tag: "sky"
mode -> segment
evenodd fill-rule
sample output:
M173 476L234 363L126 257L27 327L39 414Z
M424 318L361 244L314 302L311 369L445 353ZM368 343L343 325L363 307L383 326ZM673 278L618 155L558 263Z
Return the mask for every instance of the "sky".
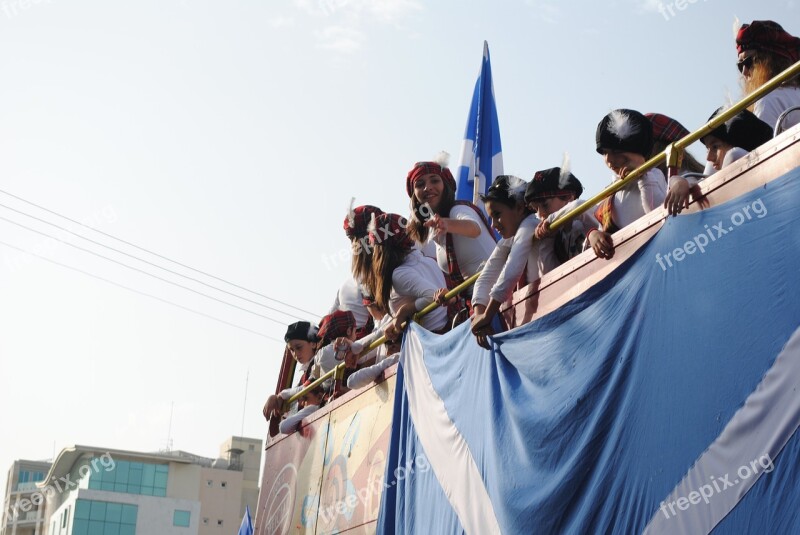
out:
M340 227L351 198L406 215L405 175L414 163L446 150L456 165L485 39L489 43L506 173L529 179L535 171L559 165L566 150L588 197L612 180L593 144L596 125L610 109L624 107L674 116L690 129L699 127L717 107L740 96L732 29L735 20L773 19L800 35L797 1L659 0L559 1L286 0L281 2L186 0L101 1L97 0L0 0L0 408L4 430L0 439L0 469L4 473L15 459L47 459L73 443L150 452L170 447L212 457L228 435L266 436L261 407L276 385L286 324L325 314L349 271L348 243Z

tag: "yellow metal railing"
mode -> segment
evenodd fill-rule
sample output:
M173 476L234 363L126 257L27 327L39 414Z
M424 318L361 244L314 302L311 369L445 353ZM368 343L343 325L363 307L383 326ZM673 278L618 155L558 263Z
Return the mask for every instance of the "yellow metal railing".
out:
M615 182L579 206L554 221L550 226L551 231L557 229L573 218L592 208L607 197L615 193L643 175L648 171L666 160L669 167L679 167L684 149L694 142L708 134L747 107L795 76L800 75L800 61L788 68L695 131L668 146L664 151L651 158L624 178ZM309 391L331 378L342 380L344 373L344 363L340 363L332 370L324 374L300 392L285 401L285 406L299 400ZM476 273L445 294L445 300L456 296L475 282L481 273ZM437 302L432 302L414 315L415 322L440 306ZM383 336L371 344L363 351L368 352L387 342L386 338ZM407 327L407 321L402 327Z
M623 179L615 182L579 206L560 217L550 225L550 229L554 230L562 226L568 221L590 209L607 197L615 193L643 175L648 171L666 160L669 167L679 167L684 149L709 133L764 96L800 73L800 61L788 68L723 112L695 131L668 146L665 150L650 159Z

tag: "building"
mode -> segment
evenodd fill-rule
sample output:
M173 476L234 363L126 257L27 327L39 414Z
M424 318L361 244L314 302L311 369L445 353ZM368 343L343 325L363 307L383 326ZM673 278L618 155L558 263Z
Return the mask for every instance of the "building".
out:
M43 481L52 464L44 461L19 460L14 462L8 472L5 498L3 503L2 524L0 524L0 535L39 535L43 534L44 512L44 507L42 503L34 504L31 500L32 495L37 491L36 483Z
M44 535L209 535L230 534L238 528L247 504L254 511L257 503L259 470L262 446L262 440L232 436L221 445L219 458L211 459L180 451L149 453L74 445L61 451L37 489L44 508Z

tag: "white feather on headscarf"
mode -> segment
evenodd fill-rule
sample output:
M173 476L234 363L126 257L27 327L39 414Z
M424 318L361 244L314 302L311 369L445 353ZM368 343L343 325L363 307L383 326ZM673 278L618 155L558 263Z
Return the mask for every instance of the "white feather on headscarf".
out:
M621 140L627 139L638 132L638 126L631 121L628 114L626 112L619 110L613 110L610 114L610 119L607 130Z
M519 202L524 202L524 197L525 193L528 183L524 180L518 177L512 175L508 175L508 184L509 188L508 191L509 197L513 197Z
M734 39L736 39L740 30L742 25L740 20L738 16L734 16L733 29L733 35Z
M348 224L349 224L351 228L355 225L355 216L354 207L355 197L352 197L350 202L349 205L347 216L348 220Z
M370 224L369 222L367 229L368 233L376 234L377 230L377 226L376 215L373 211L371 214Z
M570 156L568 152L565 152L563 157L562 164L560 169L559 178L558 189L565 189L569 180L571 172L571 167Z
M443 168L447 168L449 164L450 154L445 151L440 151L432 161L438 164Z

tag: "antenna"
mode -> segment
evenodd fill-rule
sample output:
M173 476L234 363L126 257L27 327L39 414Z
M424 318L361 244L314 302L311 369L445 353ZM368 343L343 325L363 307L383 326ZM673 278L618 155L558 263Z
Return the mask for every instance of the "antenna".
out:
M244 437L243 429L244 431L244 426L246 410L246 406L247 394L249 379L249 368L247 371L245 387L244 392L244 401L243 408L242 423L241 428L240 437Z
M174 401L172 401L171 406L169 422L168 435L166 445L166 452L170 452L172 449L172 445L171 430L173 417L174 407Z

